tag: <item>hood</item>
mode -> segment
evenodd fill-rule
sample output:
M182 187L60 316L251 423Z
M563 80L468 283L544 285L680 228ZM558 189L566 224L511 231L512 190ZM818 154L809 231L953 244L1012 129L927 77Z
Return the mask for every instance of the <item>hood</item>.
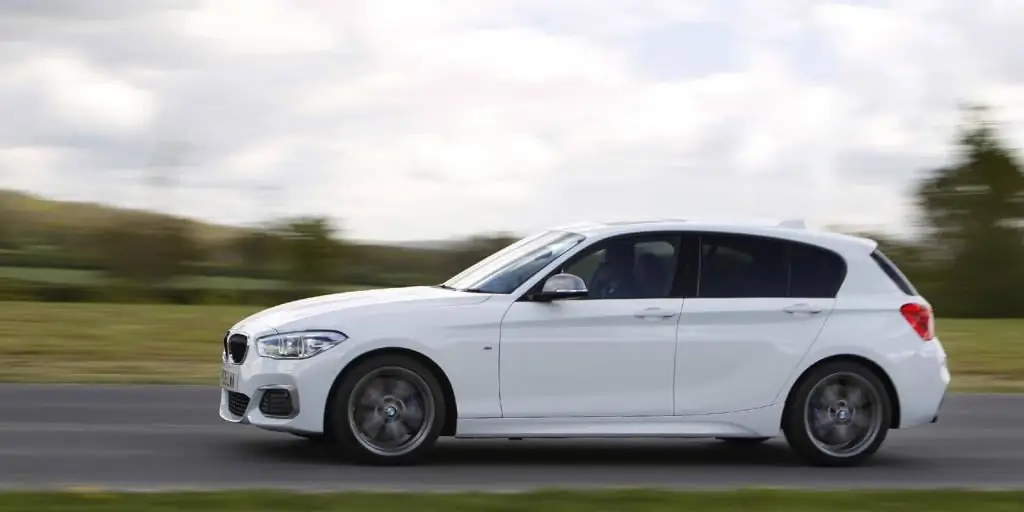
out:
M487 294L461 292L428 286L376 289L337 293L298 300L266 309L248 317L236 324L232 329L239 329L245 325L260 324L272 329L299 320L327 313L372 307L396 306L400 308L411 307L448 306L478 304L491 297Z

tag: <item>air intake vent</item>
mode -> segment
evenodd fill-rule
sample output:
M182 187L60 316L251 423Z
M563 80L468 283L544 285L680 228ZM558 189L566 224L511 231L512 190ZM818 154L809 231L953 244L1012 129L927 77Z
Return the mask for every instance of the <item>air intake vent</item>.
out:
M231 413L236 416L244 416L249 405L250 399L248 396L242 393L234 392L228 392L228 408Z

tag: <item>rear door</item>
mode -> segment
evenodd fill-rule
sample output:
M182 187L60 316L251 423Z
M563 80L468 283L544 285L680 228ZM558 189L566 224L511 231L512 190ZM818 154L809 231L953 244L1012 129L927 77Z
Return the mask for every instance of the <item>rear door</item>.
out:
M719 233L701 233L700 238L700 265L696 293L685 299L679 325L675 388L675 415L726 413L770 405L796 366L815 340L835 302L835 295L845 276L845 264L840 256L818 247L768 237Z

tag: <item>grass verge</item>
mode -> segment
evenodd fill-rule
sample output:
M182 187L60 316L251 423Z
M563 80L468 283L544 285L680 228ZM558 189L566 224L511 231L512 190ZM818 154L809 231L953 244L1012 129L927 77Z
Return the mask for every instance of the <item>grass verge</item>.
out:
M930 512L1016 512L1024 501L1024 492L996 491L897 491L854 492L754 490L705 492L630 491L562 492L542 492L515 494L458 493L452 494L311 494L260 492L159 493L120 494L100 493L0 493L0 512L27 511L36 512L55 511L152 512L177 510L231 512L288 511L405 512L412 505L418 512L501 511L557 512L584 511L660 512L689 510L705 512L757 511L762 512L861 512L869 510L873 512L926 510Z
M0 302L0 352L4 366L0 380L27 382L80 382L216 384L221 339L225 331L240 319L261 309L254 306L197 306L14 302ZM937 323L938 334L949 354L954 390L961 391L1024 392L1024 320L974 320L940 319Z
M243 318L262 309L258 307L93 304L85 303L0 302L0 353L4 363L0 378L10 382L155 383L216 384L223 336L230 327Z

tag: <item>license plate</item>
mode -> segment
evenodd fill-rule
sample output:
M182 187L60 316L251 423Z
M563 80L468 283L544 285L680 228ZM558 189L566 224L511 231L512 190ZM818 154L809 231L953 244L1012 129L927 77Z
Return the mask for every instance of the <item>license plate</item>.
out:
M238 373L230 369L223 368L221 374L221 387L230 390L235 390L237 386L238 380Z

